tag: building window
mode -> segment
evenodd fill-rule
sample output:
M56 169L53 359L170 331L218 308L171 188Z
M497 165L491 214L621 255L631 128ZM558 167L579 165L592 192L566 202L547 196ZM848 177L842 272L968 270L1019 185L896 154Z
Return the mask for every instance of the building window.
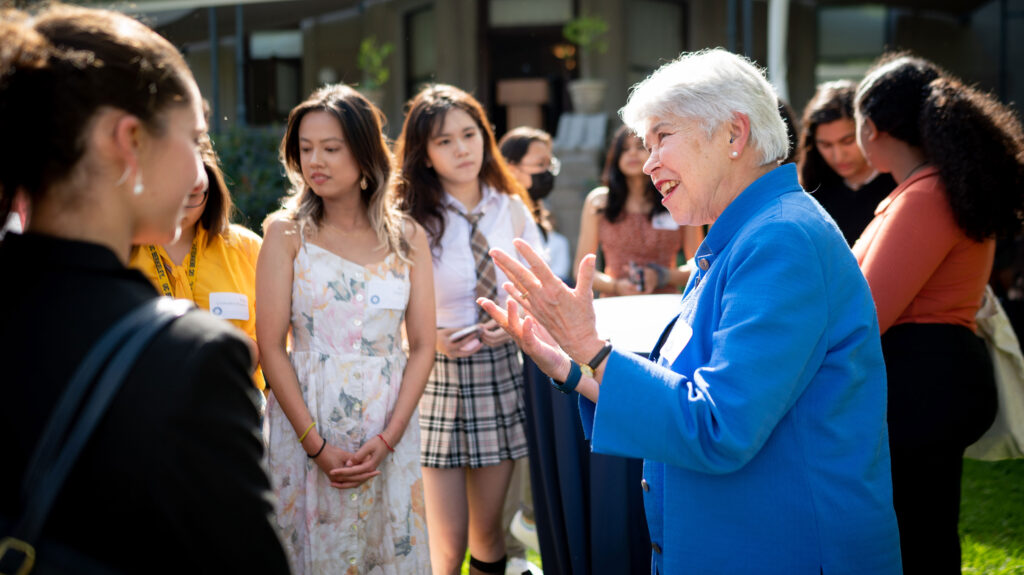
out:
M302 77L302 32L297 30L283 31L255 32L250 36L249 43L247 106L248 121L254 125L263 125L284 122L292 108L301 103Z
M550 25L562 25L573 17L573 0L489 0L488 9L489 26L493 28L539 26Z
M685 48L685 7L682 3L669 0L634 0L628 4L627 41L628 58L627 81L632 85L642 80L663 64L677 58Z
M407 13L405 23L407 43L406 48L406 96L410 97L419 92L424 85L434 81L436 77L437 65L436 24L434 5L429 5L420 9Z
M816 84L839 79L856 79L861 78L876 58L884 52L889 33L887 24L889 20L888 8L878 5L861 5L863 6L823 7L818 9L818 58L815 72Z

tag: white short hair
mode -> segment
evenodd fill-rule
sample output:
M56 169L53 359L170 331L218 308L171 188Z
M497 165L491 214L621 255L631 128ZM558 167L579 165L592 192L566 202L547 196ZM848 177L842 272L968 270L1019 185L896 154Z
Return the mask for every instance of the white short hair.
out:
M662 66L644 80L633 87L627 103L619 112L625 124L640 135L647 129L646 121L655 117L663 120L682 119L698 120L709 138L718 126L732 120L735 112L745 114L750 120L751 142L762 155L762 166L777 163L788 156L789 142L786 126L779 113L779 102L777 94L760 69L749 60L720 48L681 54L677 59Z

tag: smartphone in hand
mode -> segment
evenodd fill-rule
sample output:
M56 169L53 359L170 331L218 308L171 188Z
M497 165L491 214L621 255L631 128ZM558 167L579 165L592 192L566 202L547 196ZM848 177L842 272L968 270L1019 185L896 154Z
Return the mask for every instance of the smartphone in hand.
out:
M459 330L453 333L449 337L450 341L457 342L465 339L471 335L479 332L481 328L479 324L475 324Z

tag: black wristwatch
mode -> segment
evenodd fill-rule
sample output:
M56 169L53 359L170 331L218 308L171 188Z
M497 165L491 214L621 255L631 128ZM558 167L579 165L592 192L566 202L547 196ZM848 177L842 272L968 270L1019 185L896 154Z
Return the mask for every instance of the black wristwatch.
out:
M590 361L585 364L579 366L583 375L590 378L594 378L594 373L603 360L608 356L612 348L610 341L606 341L604 346Z

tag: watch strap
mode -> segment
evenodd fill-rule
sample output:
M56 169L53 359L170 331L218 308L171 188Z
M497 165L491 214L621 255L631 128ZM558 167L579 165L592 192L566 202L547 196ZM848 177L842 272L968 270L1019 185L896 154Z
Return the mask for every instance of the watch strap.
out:
M581 379L582 375L581 367L576 362L572 361L570 363L570 370L565 382L560 382L552 378L552 382L555 388L562 393L567 394L575 390Z
M596 370L601 363L609 354L612 348L610 341L606 341L604 346L602 348L585 366L584 374L589 377L593 377Z

